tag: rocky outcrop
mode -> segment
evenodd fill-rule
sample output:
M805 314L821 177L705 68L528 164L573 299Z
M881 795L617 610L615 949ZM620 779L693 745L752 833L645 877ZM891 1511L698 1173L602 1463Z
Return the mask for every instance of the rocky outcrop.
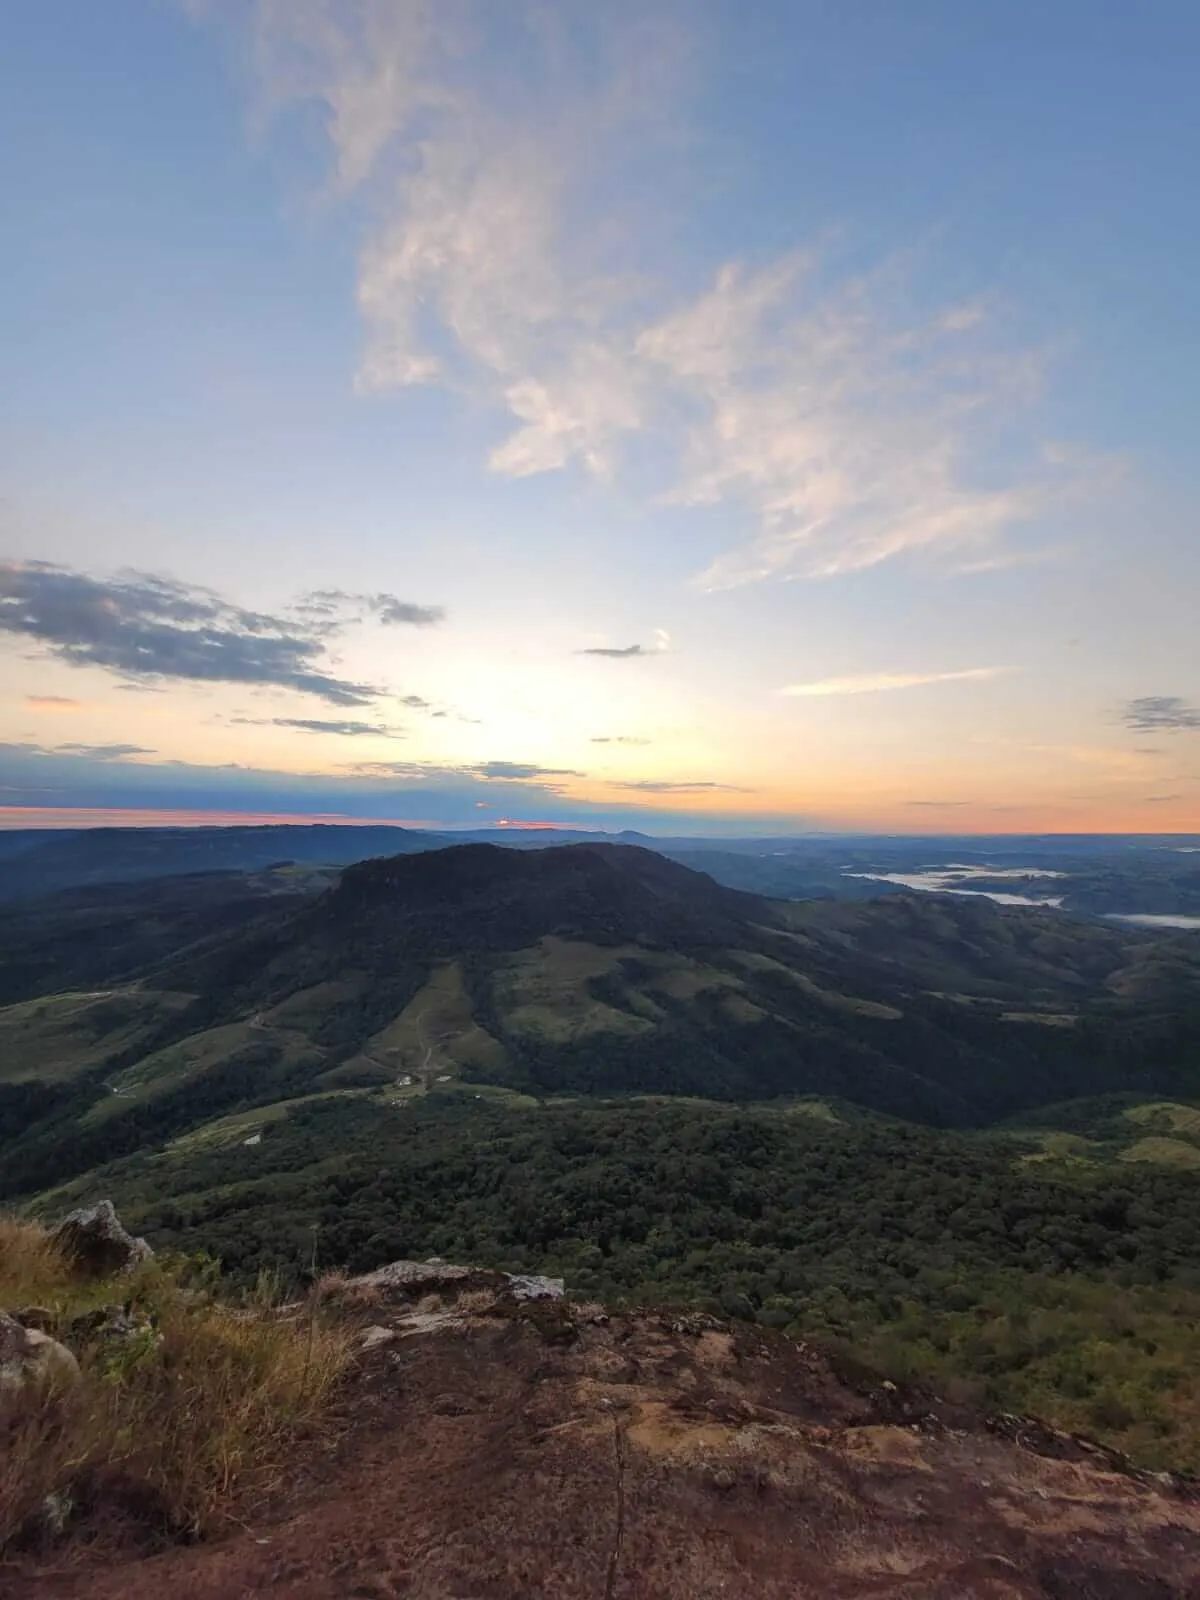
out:
M72 1388L81 1379L77 1359L66 1346L38 1329L26 1327L5 1313L0 1312L0 1402L31 1394L38 1394Z
M352 1280L352 1284L379 1291L383 1295L402 1299L431 1293L462 1292L469 1288L496 1287L503 1276L500 1272L452 1264L435 1257L422 1261L404 1259L395 1261Z
M435 1257L424 1261L398 1260L353 1280L351 1284L375 1291L389 1298L406 1299L432 1294L458 1294L477 1289L489 1289L520 1302L536 1300L560 1300L565 1295L565 1281L560 1278L502 1272L490 1269L456 1265Z
M508 1282L508 1291L516 1301L550 1300L558 1300L563 1298L565 1293L565 1279L537 1275L515 1274L506 1274Z
M111 1201L103 1200L94 1205L77 1209L64 1218L52 1232L54 1241L80 1272L88 1276L101 1277L128 1271L152 1256L153 1252L146 1240L132 1236L123 1226Z
M844 1372L813 1346L707 1316L602 1310L566 1300L526 1305L470 1287L453 1300L451 1315L363 1303L362 1353L341 1390L337 1448L300 1449L269 1505L254 1504L252 1526L233 1523L229 1536L143 1557L132 1542L115 1556L101 1541L20 1572L7 1591L29 1600L119 1600L162 1595L201 1600L268 1594L323 1600L355 1595L575 1600L1040 1600L1195 1600L1200 1594L1200 1485L1180 1477L1133 1476L1034 1418L990 1418L850 1365ZM415 1304L439 1292L421 1271ZM575 1322L576 1338L559 1337L564 1320Z

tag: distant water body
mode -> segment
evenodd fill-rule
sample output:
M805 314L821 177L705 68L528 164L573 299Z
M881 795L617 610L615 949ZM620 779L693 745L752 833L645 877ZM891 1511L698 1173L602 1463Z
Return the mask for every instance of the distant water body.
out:
M1142 927L1195 930L1200 931L1200 916L1193 916L1178 914L1106 914L1109 920L1117 920Z
M915 873L874 873L846 872L845 876L866 880L890 883L920 891L953 894L965 897L985 898L1002 905L1041 908L1056 908L1062 905L1062 897L1036 897L1020 894L990 890L967 889L960 886L976 878L1021 880L1032 878L1059 879L1067 874L1046 869L992 868L952 863L942 868L931 868Z

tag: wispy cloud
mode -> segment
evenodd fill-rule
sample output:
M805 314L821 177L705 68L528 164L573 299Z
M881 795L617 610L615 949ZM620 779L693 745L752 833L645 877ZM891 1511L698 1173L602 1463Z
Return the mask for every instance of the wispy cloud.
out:
M1002 548L991 554L963 562L954 567L953 572L962 576L982 575L1028 567L1050 565L1064 560L1072 553L1063 547L1052 546L1038 549Z
M688 52L662 21L621 8L565 17L533 1L495 9L478 0L257 0L258 60L273 103L314 102L323 108L341 193L368 188L376 221L360 252L357 296L368 335L359 378L366 390L438 383L489 403L511 426L487 457L492 471L515 478L573 467L599 478L625 471L644 493L679 505L728 506L751 531L699 576L712 589L774 577L854 571L909 551L951 552L983 569L1006 532L1029 523L1089 474L1078 453L1040 445L1031 417L1045 362L1040 352L1017 348L985 297L929 305L915 259L894 257L865 272L827 242L754 265L712 258L704 287L646 274L668 217L683 217L694 197L664 182L647 214L630 215L612 198L631 169L676 176L672 155L687 125ZM649 459L667 464L659 482L646 482Z
M55 712L73 710L82 708L84 702L67 696L51 695L26 695L26 703L31 709Z
M383 595L373 597L372 608L383 626L408 626L427 627L443 621L446 614L444 608L424 606L400 600L393 596Z
M628 659L659 655L666 653L670 650L670 636L665 630L659 629L655 631L655 642L649 646L638 643L622 647L603 647L597 646L580 649L575 653L580 655L614 659Z
M685 505L737 504L748 508L758 526L750 541L715 560L698 579L703 587L720 588L796 573L827 575L869 567L909 550L978 549L1031 518L1047 501L1055 475L1044 462L1026 462L998 486L973 472L973 454L987 436L989 414L1016 406L1039 382L1039 361L988 342L982 329L921 311L892 262L869 275L839 275L827 251L798 252L757 271L726 264L709 290L640 335L637 346L696 418L684 435L684 476L668 498Z
M133 744L125 743L93 744L83 743L64 743L54 747L54 753L84 756L96 760L104 761L121 760L136 756L151 755L157 753L151 749Z
M1128 727L1138 731L1200 731L1200 707L1178 696L1148 696L1136 698L1128 702L1123 713L1123 720Z
M780 692L785 695L797 697L821 697L897 691L949 682L982 681L996 678L1014 670L1010 667L990 666L945 672L917 674L882 673L832 678L786 686Z
M0 742L0 750L5 756L21 758L43 758L82 757L90 761L107 762L120 762L136 756L148 756L156 754L154 750L130 743L95 744L72 742L49 746L32 741L18 742Z
M385 724L346 719L265 718L233 717L229 721L234 724L288 728L306 732L355 738L362 737L375 737L404 738L404 731Z
M231 603L212 591L144 572L127 572L104 578L44 562L4 561L0 563L0 632L33 640L58 659L72 666L102 668L144 687L163 680L252 684L295 690L341 706L367 705L381 693L376 687L338 677L323 663L328 618L311 620L253 612Z
M572 769L550 768L534 763L515 762L504 760L491 760L486 762L449 764L424 762L378 761L358 763L353 769L356 773L394 777L420 783L469 779L492 782L523 783L585 777L584 773Z
M536 764L493 760L471 767L469 771L483 778L519 781L544 778L581 777L585 774L572 769L547 768Z
M634 746L646 746L650 744L650 740L643 737L624 735L616 736L592 736L589 741L594 744Z
M638 792L663 794L672 793L693 793L716 792L747 794L758 792L751 788L710 781L635 780L637 781L610 782L609 787Z
M293 610L311 626L335 631L350 623L361 621L369 614L384 626L404 626L429 627L445 621L446 613L444 607L423 605L405 601L387 592L368 594L331 589L311 591L300 598Z

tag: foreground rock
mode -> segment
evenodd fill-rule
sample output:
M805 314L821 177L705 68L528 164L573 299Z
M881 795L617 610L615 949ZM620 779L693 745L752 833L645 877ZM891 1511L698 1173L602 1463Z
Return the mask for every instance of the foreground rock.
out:
M81 1273L95 1278L128 1271L154 1254L146 1240L132 1236L123 1226L111 1201L103 1200L94 1205L78 1209L70 1213L52 1232L53 1240Z
M361 1307L373 1329L331 1434L296 1465L272 1505L245 1508L246 1528L217 1543L153 1555L20 1572L13 1590L27 1600L118 1600L163 1595L199 1600L268 1594L304 1599L422 1600L816 1600L1194 1600L1200 1593L1200 1502L1194 1481L1143 1474L1031 1419L985 1418L918 1393L842 1372L809 1346L705 1317L607 1313L566 1302L527 1305L466 1288L456 1303L472 1310L419 1336L381 1337L410 1312L400 1303ZM568 1318L575 1330L569 1342L545 1334Z
M16 1400L72 1388L80 1380L80 1369L76 1358L66 1346L38 1329L24 1326L6 1313L0 1312L0 1403L10 1404Z
M561 1300L566 1292L564 1279L456 1265L435 1257L424 1261L398 1260L350 1281L349 1287L378 1292L385 1297L407 1299L434 1293L456 1295L474 1290L491 1290L519 1302L542 1300Z

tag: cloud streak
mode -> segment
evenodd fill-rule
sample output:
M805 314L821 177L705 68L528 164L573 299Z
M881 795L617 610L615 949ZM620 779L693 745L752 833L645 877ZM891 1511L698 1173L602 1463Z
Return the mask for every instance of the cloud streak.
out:
M706 793L717 792L747 794L758 792L752 788L712 781L633 780L618 782L609 782L609 787L635 792L661 794L680 793Z
M832 678L786 686L779 692L785 696L814 698L898 691L952 682L991 680L1011 672L1013 667L992 667L971 668L947 672L916 674L882 673Z
M665 629L656 629L654 643L648 646L638 643L622 647L586 647L575 652L579 655L613 659L633 659L654 656L668 653L670 646L670 636Z
M266 718L232 717L229 722L240 725L272 726L314 733L354 738L363 737L378 737L397 738L404 737L403 731L383 724L347 719Z
M437 625L446 619L444 607L422 605L405 601L390 593L382 592L371 594L326 589L308 592L293 609L309 626L335 632L350 623L362 621L369 614L384 626L412 626L422 628Z
M338 706L366 706L381 693L376 687L342 678L328 670L323 660L329 617L309 621L254 612L231 604L212 591L144 572L128 572L106 579L45 562L0 561L0 632L34 641L54 657L74 667L97 667L146 687L163 680L271 686L308 694ZM390 607L402 604L389 595L384 597Z
M321 107L341 193L368 192L376 221L361 247L356 295L368 337L358 380L367 391L436 383L491 406L509 425L486 459L493 473L519 478L573 467L596 478L628 476L647 497L686 507L724 507L750 532L708 565L697 581L710 590L772 578L858 571L907 552L951 552L982 570L1030 557L992 555L1008 531L1034 521L1088 474L1077 453L1041 445L1028 420L1045 361L1007 341L983 298L932 304L913 285L915 262L888 258L864 273L825 242L752 263L713 257L705 277L683 287L646 271L697 195L664 182L644 217L613 200L632 169L677 181L673 154L688 125L688 53L663 22L621 10L563 21L533 2L495 10L480 0L256 0L258 57L270 101Z
M1126 726L1137 731L1200 731L1200 706L1193 704L1178 696L1147 696L1133 699L1125 707L1122 719Z
M95 760L103 761L122 760L135 756L154 755L156 751L138 745L126 743L95 744L81 743L65 743L54 747L54 753L83 756Z
M357 773L384 777L389 776L419 783L470 780L490 782L516 783L586 777L584 773L572 769L550 768L534 763L515 762L504 760L492 760L476 763L443 764L437 763L388 761L358 763L353 770Z

